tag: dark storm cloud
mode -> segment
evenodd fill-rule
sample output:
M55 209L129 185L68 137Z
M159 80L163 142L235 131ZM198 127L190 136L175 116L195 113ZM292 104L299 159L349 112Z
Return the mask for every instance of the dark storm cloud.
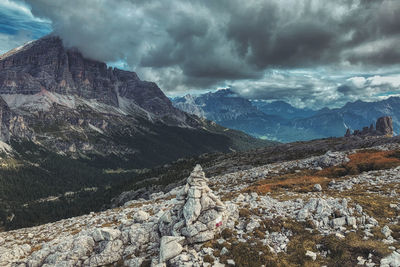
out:
M180 68L183 81L189 86L204 86L223 80L253 79L259 77L266 68L301 68L345 63L366 66L398 63L398 37L394 36L400 32L399 22L400 1L392 0L363 1L353 0L329 1L318 1L272 0L268 1L254 0L245 1L231 0L212 1L208 0L176 0L170 1L152 0L148 1L130 0L92 0L88 1L68 0L57 1L49 0L27 0L36 16L48 18L53 22L55 32L60 35L68 45L77 47L90 57L105 61L126 60L130 66L137 69L144 68L151 68L156 72L166 68ZM387 42L374 51L368 48L378 41Z
M47 19L51 21L54 32L62 37L66 46L78 48L88 57L128 68L137 71L142 78L154 81L166 92L183 92L189 89L210 89L220 86L232 85L239 93L251 98L289 99L293 102L336 104L346 97L364 97L361 90L346 79L364 74L377 75L399 70L400 50L400 0L340 0L332 1L310 0L177 0L166 1L160 0L25 0L36 19ZM14 18L10 19L11 23L4 22L3 31L11 32L23 28L34 32L35 24L23 25ZM283 81L271 74L272 69L284 75ZM377 91L376 87L368 86L368 96ZM298 74L297 70L305 70L304 76ZM326 78L333 73L334 77Z

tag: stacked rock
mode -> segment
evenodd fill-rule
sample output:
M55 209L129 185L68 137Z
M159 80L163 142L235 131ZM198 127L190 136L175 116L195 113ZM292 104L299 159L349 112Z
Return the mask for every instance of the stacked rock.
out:
M192 244L204 242L213 239L216 232L224 223L226 219L226 210L225 206L217 196L212 191L208 186L208 181L200 165L197 165L187 180L187 183L176 197L177 204L172 209L167 211L160 219L159 224L159 230L164 240L175 240L182 244ZM161 245L160 252L165 251ZM166 257L163 255L161 260L166 260ZM178 238L182 236L185 239Z

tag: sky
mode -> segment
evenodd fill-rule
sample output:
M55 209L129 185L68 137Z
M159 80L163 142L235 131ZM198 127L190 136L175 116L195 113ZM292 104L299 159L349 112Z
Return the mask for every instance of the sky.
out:
M298 107L320 108L325 106L338 107L349 101L373 101L393 96L400 96L400 15L400 0L392 0L216 0L0 0L0 54L50 33L58 35L62 38L65 46L78 48L86 57L106 62L112 66L134 71L144 80L155 81L168 96L176 96L188 93L199 93L226 87L249 99L284 100Z

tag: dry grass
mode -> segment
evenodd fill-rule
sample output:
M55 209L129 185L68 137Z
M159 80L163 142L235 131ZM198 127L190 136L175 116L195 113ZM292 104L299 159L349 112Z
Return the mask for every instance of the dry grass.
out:
M32 247L31 251L29 255L29 256L33 254L34 252L39 251L42 247L42 245L37 245L33 247Z
M359 174L365 171L380 170L388 169L396 167L400 165L399 151L383 151L368 150L364 151L361 151L357 153L349 155L350 162L347 163L340 166L336 166L324 169L315 175L321 176L330 177L334 178L341 177L348 175L354 175Z
M279 189L293 189L298 192L304 191L305 192L310 191L315 184L324 184L328 182L328 179L324 177L314 176L310 176L306 175L302 176L297 174L291 177L293 175L287 175L280 178L280 180L260 184L250 189L252 192L256 192L259 194L265 194L272 191Z
M375 258L374 261L379 261L379 259L387 255L391 252L385 244L378 240L368 239L370 240L363 240L361 234L352 232L346 235L345 239L339 239L334 236L329 236L325 238L322 243L325 249L326 249L332 252L329 256L332 265L329 264L329 266L355 266L357 263L357 257L360 256L367 258L370 253L374 255Z
M290 189L291 192L297 192L299 193L312 191L315 184L320 184L324 188L330 180L330 178L339 178L348 175L354 175L359 174L365 171L390 169L395 167L400 166L400 151L386 151L366 150L353 154L349 155L350 162L337 166L324 169L320 171L302 170L296 173L289 173L274 177L271 177L258 181L251 186L244 190L244 192L256 192L259 194L273 193L278 191Z
M116 221L113 221L105 223L102 224L101 227L112 227L117 225L118 223L118 221L114 220Z
M311 233L304 228L313 228L308 221L303 223L292 220L275 219L262 221L260 226L251 233L242 237L249 238L247 243L239 243L233 233L226 233L225 238L227 242L229 254L220 256L222 262L229 258L234 259L237 266L320 266L324 265L331 266L357 266L357 256L368 258L370 252L373 256L373 261L378 262L390 253L388 246L381 241L384 237L381 232L381 227L377 227L372 230L374 236L367 240L363 240L364 235L363 231L351 232L342 240L333 235L323 236L315 232ZM295 173L288 173L270 177L259 181L244 190L246 193L255 192L261 194L282 195L283 190L297 194L311 191L314 184L319 183L323 188L327 188L327 184L332 178L339 179L348 179L348 175L356 175L366 171L391 169L400 165L400 151L386 151L366 150L350 155L350 162L338 166L327 168L321 171L302 170ZM349 198L363 207L364 212L378 220L380 226L388 224L392 232L392 236L396 239L400 238L400 226L389 223L391 219L400 216L400 211L389 207L390 203L398 203L398 199L378 192L389 192L395 188L395 184L380 185L375 188L365 184L353 185L353 190L341 192L334 190L324 190L324 194L332 197ZM265 238L265 231L274 232L280 232L284 229L290 229L293 233L287 248L287 253L272 254L259 242ZM307 250L315 252L322 249L329 252L326 258L318 256L316 261L312 261L309 257L304 256ZM241 217L247 220L256 213L250 209L243 208L239 211ZM221 245L213 245L215 250L221 249ZM322 245L321 249L317 249L317 245ZM218 251L214 256L219 256Z
M75 229L70 232L71 235L75 235L79 233L80 231L81 233L81 229Z

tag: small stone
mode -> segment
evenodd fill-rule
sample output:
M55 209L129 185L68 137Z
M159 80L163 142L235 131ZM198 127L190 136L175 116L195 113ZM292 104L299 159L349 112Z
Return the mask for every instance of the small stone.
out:
M356 218L354 217L348 217L346 218L347 224L347 225L352 226L356 226Z
M332 219L331 223L332 227L337 228L338 228L345 225L346 223L346 217L340 217L338 218Z
M228 259L227 262L228 265L231 266L235 266L235 261L232 259Z
M229 251L226 247L223 247L221 250L220 254L223 255L227 254Z
M322 188L320 184L315 184L313 188L314 188L314 191L319 192L323 191L322 190Z
M244 194L239 194L236 199L236 202L243 202L245 199L246 198L242 195Z
M358 256L357 259L358 263L356 264L360 265L364 265L366 261L367 260L362 257L363 256Z
M339 233L335 233L335 236L340 239L344 239L345 237L343 234Z
M363 211L363 209L358 203L355 207L357 212L361 214Z
M390 237L392 232L388 226L387 225L385 226L381 229L382 234L387 238Z
M311 251L307 251L305 255L309 257L314 261L316 260L317 254L316 253Z

